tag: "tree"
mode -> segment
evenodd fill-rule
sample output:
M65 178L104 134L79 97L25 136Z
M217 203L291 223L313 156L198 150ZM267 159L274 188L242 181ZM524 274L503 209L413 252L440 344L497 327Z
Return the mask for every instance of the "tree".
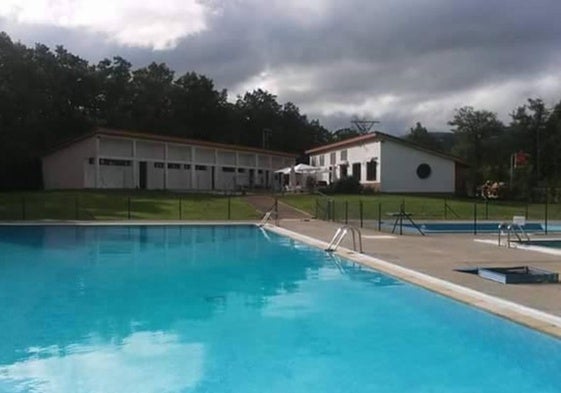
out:
M79 135L96 126L141 130L157 134L167 134L260 147L264 146L264 135L268 136L265 141L268 148L296 152L300 152L328 141L331 134L316 120L309 120L293 102L279 104L275 96L261 89L239 96L235 104L227 102L227 90L217 90L212 79L194 72L188 72L176 79L174 71L165 64L152 63L147 66L134 70L128 61L118 56L103 60L94 66L60 46L53 51L45 45L30 47L12 41L6 33L0 32L0 189L29 188L41 188L40 157L60 141Z
M448 123L455 128L451 129L458 137L454 151L470 165L468 177L469 182L468 186L474 193L477 186L483 182L483 175L485 172L484 164L485 165L484 157L491 157L492 149L501 133L504 129L504 125L498 120L496 114L485 110L475 110L473 107L467 106L456 110L453 120Z
M228 107L226 90L219 91L215 90L213 81L205 76L196 74L195 72L188 72L174 82L173 98L173 117L174 121L173 132L178 135L191 137L201 139L228 141L229 137L222 135L227 128L227 113Z
M153 62L147 67L141 68L133 71L131 84L132 94L131 102L132 126L136 129L153 131L166 133L170 131L172 123L172 83L174 79L174 72L164 63L157 64Z
M546 132L550 115L550 111L541 99L528 99L528 103L517 108L511 115L512 120L510 126L511 130L516 141L516 151L521 150L527 150L530 154L530 161L532 172L532 186L547 175L543 170L543 160L548 158L543 156L543 150L547 143L548 136Z
M360 131L360 130L355 129L346 127L347 128L342 128L337 130L332 133L332 142L336 142L360 136L365 134L366 133Z
M423 125L419 122L417 122L415 127L410 128L410 132L406 135L405 139L411 142L430 149L441 151L443 150L443 148L437 139L433 137Z

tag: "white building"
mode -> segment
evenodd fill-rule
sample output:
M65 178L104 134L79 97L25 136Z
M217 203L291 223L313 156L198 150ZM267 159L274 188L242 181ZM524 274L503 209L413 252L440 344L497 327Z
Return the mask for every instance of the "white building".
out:
M421 147L400 138L379 132L375 132L330 144L317 147L306 151L310 158L310 165L322 168L325 172L317 179L330 183L347 176L355 176L363 186L373 188L381 192L396 193L454 193L462 188L463 179L462 170L466 165L457 158Z
M42 162L44 189L110 188L192 190L232 190L242 188L272 188L274 184L274 170L295 164L295 155L286 153L254 148L127 131L103 129L99 129L76 139L65 143L43 157Z

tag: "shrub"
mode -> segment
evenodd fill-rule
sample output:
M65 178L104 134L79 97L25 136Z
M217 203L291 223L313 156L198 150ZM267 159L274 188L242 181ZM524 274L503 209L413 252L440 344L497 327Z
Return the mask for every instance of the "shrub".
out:
M331 184L330 189L330 193L353 194L360 194L363 188L359 180L354 177L350 176L351 177L346 177L338 180L334 183Z

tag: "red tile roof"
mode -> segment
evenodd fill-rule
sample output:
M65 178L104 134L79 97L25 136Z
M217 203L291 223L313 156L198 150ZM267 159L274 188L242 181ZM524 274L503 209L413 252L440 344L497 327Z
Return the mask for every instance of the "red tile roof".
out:
M424 147L408 141L407 140L378 131L376 131L347 139L333 143L320 146L305 151L306 154L315 154L328 152L341 149L346 147L350 147L372 142L380 141L381 142L387 140L418 150L450 160L454 161L459 164L466 166L469 166L465 161L455 156L430 149Z
M76 138L65 141L57 145L51 150L44 155L48 155L65 147L88 138L101 135L117 137L123 137L147 140L159 142L167 142L205 147L227 150L232 150L288 157L291 158L297 158L296 154L253 147L205 141L179 137L155 134L133 131L113 129L103 128L98 128L93 131L82 135Z

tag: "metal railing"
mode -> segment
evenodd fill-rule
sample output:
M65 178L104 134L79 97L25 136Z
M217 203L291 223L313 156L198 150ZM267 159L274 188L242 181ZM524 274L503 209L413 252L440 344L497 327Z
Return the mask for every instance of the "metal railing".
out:
M395 221L395 212L407 212L423 232L423 228L419 223L440 221L445 222L461 222L469 226L469 231L473 234L488 233L488 224L509 221L515 216L523 216L527 220L540 225L545 234L552 231L561 231L561 200L554 203L547 199L536 203L496 200L456 199L442 198L440 203L434 198L424 203L421 198L411 197L405 197L401 199L398 195L394 200L385 196L366 196L360 199L343 199L335 196L315 198L315 218L322 220L336 222L347 225L353 225L360 228L370 228L378 230L391 232ZM398 222L399 229L403 228L405 233L420 232L404 215L402 220Z
M358 236L358 242L359 246L358 251L363 254L362 241L362 235L360 230L350 225L345 225L338 228L331 241L325 251L330 252L336 251L336 250L340 244L350 231L352 235L353 249L356 253L357 250L356 243L356 239Z

